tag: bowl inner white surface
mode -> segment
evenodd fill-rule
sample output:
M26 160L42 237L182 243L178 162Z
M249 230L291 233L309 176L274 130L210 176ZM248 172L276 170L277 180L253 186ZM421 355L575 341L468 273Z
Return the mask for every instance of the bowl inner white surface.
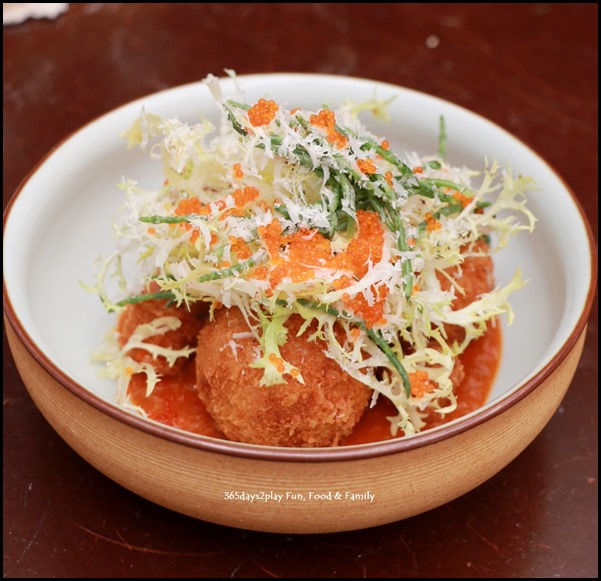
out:
M149 111L193 122L202 114L216 119L212 97L204 84L198 83L158 93L123 107L86 126L58 148L34 172L20 191L6 222L4 236L4 281L15 315L42 353L66 375L106 401L115 402L114 382L100 378L99 367L89 359L114 321L103 309L98 298L85 292L78 282L92 283L97 258L114 252L112 222L124 199L116 184L125 176L136 180L148 188L161 186L160 164L138 150L127 151L121 133L129 128L144 106ZM590 250L582 218L564 183L543 160L518 140L485 119L445 101L409 90L371 81L321 75L282 75L239 77L250 101L267 96L293 108L320 109L325 102L334 108L349 97L358 102L373 97L376 86L378 98L397 97L389 106L392 122L383 124L364 115L364 121L373 132L389 139L393 147L426 155L437 151L439 115L445 116L448 136L447 152L452 163L482 170L485 158L510 165L515 172L535 177L541 190L530 192L529 207L539 220L534 234L521 234L495 258L497 283L507 284L518 266L530 283L511 297L516 317L514 324L504 330L503 359L490 401L505 395L547 365L569 337L583 311L592 274ZM233 94L231 80L222 83L225 95Z

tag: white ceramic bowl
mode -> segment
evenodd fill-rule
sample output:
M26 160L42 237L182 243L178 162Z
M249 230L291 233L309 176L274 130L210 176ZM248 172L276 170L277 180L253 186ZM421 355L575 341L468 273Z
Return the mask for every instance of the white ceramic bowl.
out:
M436 152L439 116L444 114L448 135L448 156L451 163L482 169L486 157L511 166L515 172L534 177L541 189L530 194L529 207L539 219L534 234L520 234L495 260L497 282L508 282L518 265L530 283L511 297L517 320L504 333L502 362L489 403L464 418L410 439L336 449L310 450L280 449L219 441L182 432L133 415L115 405L115 385L100 376L90 357L113 322L96 298L83 291L78 281L91 282L96 259L114 249L111 223L124 198L115 185L126 175L151 188L160 183L159 166L138 150L127 151L121 134L144 109L194 123L201 115L216 118L212 97L204 84L196 83L164 91L123 106L81 129L49 154L20 186L4 215L4 302L9 338L19 370L35 402L61 436L87 460L116 481L155 502L193 516L231 526L279 532L321 532L353 529L386 523L420 513L459 496L489 478L519 454L547 423L567 390L580 355L596 281L596 264L590 231L573 194L553 169L520 141L486 119L443 100L410 90L368 80L322 75L276 74L238 77L250 101L266 96L288 105L318 110L325 102L335 107L346 99L395 98L390 105L391 123L365 119L372 132L387 137L394 147L425 154ZM372 502L285 498L286 493L308 496L308 492L363 492L368 490L376 496ZM283 500L258 503L226 498L229 491L283 494ZM221 81L225 95L234 93L231 79ZM420 495L411 494L417 478L420 483Z

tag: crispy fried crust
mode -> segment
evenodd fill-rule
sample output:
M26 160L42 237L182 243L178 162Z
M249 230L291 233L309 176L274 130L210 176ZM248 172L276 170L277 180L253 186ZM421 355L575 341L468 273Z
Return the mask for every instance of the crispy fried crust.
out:
M246 322L238 308L218 310L215 321L205 326L199 333L196 365L199 394L220 430L231 440L264 445L296 447L320 447L337 445L342 438L350 433L368 405L371 390L344 372L335 361L326 357L323 342L307 340L310 333L295 337L303 320L298 316L292 316L287 323L288 339L281 349L282 357L300 370L305 381L304 385L286 375L288 383L267 387L259 385L264 370L248 367L258 358L259 346L255 338L240 338L237 334L249 332Z
M146 342L165 347L176 349L195 346L198 332L206 317L206 309L204 305L193 306L191 312L187 307L167 306L167 301L151 300L140 303L127 305L120 315L117 323L118 343L123 346L139 325L150 322L160 317L172 316L177 318L181 321L181 325L178 329L146 339ZM165 376L181 372L186 362L185 358L179 358L171 368L164 357L153 358L149 352L142 349L133 349L128 353L135 361L150 363L158 373Z

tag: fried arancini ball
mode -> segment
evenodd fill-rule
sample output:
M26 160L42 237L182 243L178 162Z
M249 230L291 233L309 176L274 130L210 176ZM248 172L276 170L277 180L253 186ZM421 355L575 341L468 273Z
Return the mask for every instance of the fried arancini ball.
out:
M177 329L145 339L145 342L169 348L178 349L195 346L198 332L206 319L207 307L202 303L194 303L189 310L185 305L180 306L170 305L164 300L151 300L143 302L127 305L120 314L116 327L119 345L123 347L139 325L148 323L160 317L177 317L181 322L181 326ZM150 363L158 373L164 376L171 375L181 371L187 359L180 356L172 367L163 356L153 357L151 353L143 349L133 349L127 354L139 363Z
M485 293L492 291L494 287L494 268L487 244L481 240L476 242L468 248L463 249L467 255L460 267L455 267L446 271L459 287L455 289L456 296L452 303L453 309L458 310L464 308ZM451 283L446 277L440 276L439 279L443 290L447 291L451 289Z
M299 337L295 337L304 319L297 315L291 316L286 325L288 332L286 343L279 348L283 358L299 369L304 379L304 385L286 374L286 385L260 386L263 370L249 367L259 355L259 343L252 337L248 338L248 326L239 308L217 310L214 322L205 325L199 333L196 363L199 395L220 431L231 440L264 445L295 447L324 447L337 445L341 439L349 434L367 407L371 394L371 390L344 372L334 360L328 358L324 353L325 345L319 341L309 341L310 330Z
M451 278L460 288L455 288L455 297L452 303L453 310L458 310L467 306L484 294L492 291L494 287L494 267L492 259L488 253L489 249L487 243L481 240L476 242L468 248L462 249L467 255L460 267L455 267L446 271ZM465 332L462 327L455 325L446 325L445 329L449 343L456 341L461 342L465 336ZM443 290L449 291L454 284L445 276L439 273L438 277Z

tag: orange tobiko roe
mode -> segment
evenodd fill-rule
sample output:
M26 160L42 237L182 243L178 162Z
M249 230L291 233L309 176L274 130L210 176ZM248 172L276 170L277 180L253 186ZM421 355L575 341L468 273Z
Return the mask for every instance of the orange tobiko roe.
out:
M193 197L180 200L174 212L174 216L185 216L191 214L208 215L210 212L209 208L205 205L197 198ZM183 222L178 225L183 229L188 230L193 230L190 240L193 244L198 239L199 233L198 229L193 227L192 225L186 222Z
M327 110L322 110L317 114L311 115L309 119L310 124L314 126L325 130L326 134L326 138L328 142L340 149L344 148L348 143L348 138L346 137L336 129L336 121L334 112L326 109Z
M263 265L255 269L251 276L258 279L268 279L272 290L286 278L294 282L302 282L312 279L315 275L315 269L322 268L338 270L342 275L334 281L333 286L337 290L350 286L353 281L363 278L369 269L369 265L378 263L382 257L384 238L384 228L378 214L360 209L357 213L358 232L342 253L334 254L330 240L314 229L303 229L288 235L283 235L283 228L280 221L275 219L269 224L258 228L259 236L269 254L270 261L267 268ZM388 294L388 288L384 286L370 288L375 299L371 306L362 294L352 297L345 293L341 296L348 310L363 319L368 327L382 321L384 303Z
M267 125L272 122L279 108L279 106L272 100L259 99L257 103L250 108L248 112L248 117L251 124L256 127Z
M250 186L236 189L231 193L234 203L234 207L227 208L227 202L223 199L219 199L214 201L209 204L205 204L195 197L185 198L180 200L174 212L174 216L186 216L192 214L206 216L210 215L212 207L221 212L220 220L222 220L231 215L238 216L244 215L243 208L249 203L259 197L259 191L256 187ZM191 224L186 222L183 222L178 225L185 230L192 230L190 240L193 244L199 238L199 230Z

